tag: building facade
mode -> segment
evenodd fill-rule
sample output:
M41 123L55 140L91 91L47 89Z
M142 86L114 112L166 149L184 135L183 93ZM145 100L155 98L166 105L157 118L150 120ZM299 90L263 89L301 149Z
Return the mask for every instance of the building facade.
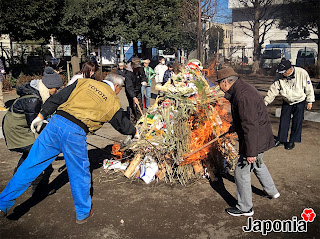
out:
M228 6L232 11L232 41L233 51L231 55L232 59L236 59L240 60L247 59L248 63L251 64L253 63L253 42L252 31L248 30L248 29L252 23L250 20L252 16L251 12L252 10L252 6L245 7L239 0L228 0ZM277 27L279 22L279 17L289 0L273 0L272 4L266 7L265 6L265 10L270 13L265 15L267 19L265 19L267 24L273 22L270 29L266 32L264 40L264 44L262 46L262 53L267 45L274 44L280 44L287 43L290 49L291 57L289 60L294 64L296 64L297 55L299 50L308 48L309 49L314 49L315 52L317 52L317 44L313 40L318 38L315 34L310 36L309 40L296 41L292 43L287 42L286 37L288 33L287 30L282 30Z

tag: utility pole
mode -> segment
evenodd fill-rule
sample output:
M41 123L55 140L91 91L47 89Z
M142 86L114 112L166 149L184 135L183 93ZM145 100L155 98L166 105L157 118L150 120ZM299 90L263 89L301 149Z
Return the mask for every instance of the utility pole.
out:
M217 44L217 54L219 54L219 43L220 33L218 29L218 33L217 31L218 35Z
M198 30L197 34L198 50L197 52L198 58L201 62L202 58L202 56L201 52L202 54L201 47L202 49L201 38L201 27L202 29L201 22L201 0L198 0L198 27L197 31Z
M122 39L121 37L120 44L120 57L119 62L122 63L124 62L124 45L122 41Z

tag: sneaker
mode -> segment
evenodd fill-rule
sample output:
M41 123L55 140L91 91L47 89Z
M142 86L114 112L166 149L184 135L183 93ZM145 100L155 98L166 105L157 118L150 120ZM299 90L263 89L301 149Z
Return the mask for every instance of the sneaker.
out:
M272 199L276 199L280 197L280 193L279 192L274 195L269 195L268 198Z
M242 211L239 209L235 207L230 207L232 208L228 208L227 207L226 212L229 214L233 216L251 216L255 213L254 212L252 208L248 211L246 212Z
M8 109L4 107L0 107L0 111L7 111Z
M263 197L270 199L275 199L280 197L280 193L279 192L273 195L269 195L266 191L263 191L264 193Z
M90 212L89 216L84 219L80 220L76 220L76 223L79 224L83 224L87 222L89 218L93 217L94 215L93 209L91 209Z

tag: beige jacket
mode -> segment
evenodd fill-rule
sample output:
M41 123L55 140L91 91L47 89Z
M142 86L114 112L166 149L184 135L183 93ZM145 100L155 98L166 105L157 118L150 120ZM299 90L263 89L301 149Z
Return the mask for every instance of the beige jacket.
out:
M309 103L311 103L315 101L313 86L307 71L302 68L298 67L294 67L294 77L290 80L285 79L287 78L282 78L276 79L272 85L271 85L266 97L263 99L266 105L272 103L276 96L281 95L285 101L291 105L301 102L305 100Z

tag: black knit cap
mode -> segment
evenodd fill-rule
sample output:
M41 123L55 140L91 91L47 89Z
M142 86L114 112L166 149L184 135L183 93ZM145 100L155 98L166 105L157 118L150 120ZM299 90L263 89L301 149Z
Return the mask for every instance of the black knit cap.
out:
M277 73L282 74L286 72L286 71L292 67L291 62L288 60L283 60L278 64L277 69Z
M59 88L63 85L62 80L59 74L56 73L52 67L46 67L44 70L43 76L42 79L43 84L49 89L52 88Z

